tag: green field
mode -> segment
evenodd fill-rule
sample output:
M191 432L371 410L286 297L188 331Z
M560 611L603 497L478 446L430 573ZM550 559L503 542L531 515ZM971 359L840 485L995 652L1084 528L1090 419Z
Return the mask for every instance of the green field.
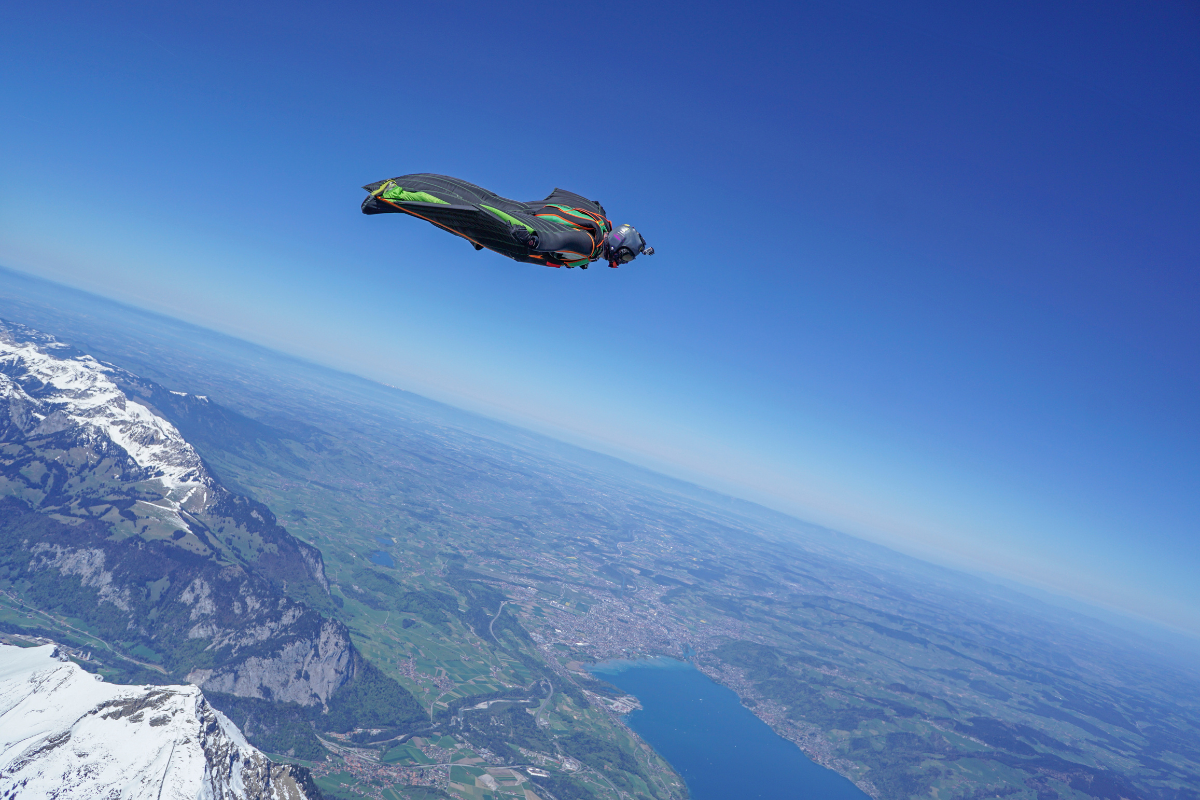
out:
M431 764L435 762L423 753L417 748L411 745L400 745L389 750L384 754L382 759L385 763L389 763L401 765L414 765Z

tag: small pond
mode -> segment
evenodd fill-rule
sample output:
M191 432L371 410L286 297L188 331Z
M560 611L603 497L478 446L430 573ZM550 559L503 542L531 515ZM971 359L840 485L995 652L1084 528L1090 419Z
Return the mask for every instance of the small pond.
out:
M370 557L370 561L378 565L389 567L394 567L395 563L392 557L387 553L378 549L372 553Z

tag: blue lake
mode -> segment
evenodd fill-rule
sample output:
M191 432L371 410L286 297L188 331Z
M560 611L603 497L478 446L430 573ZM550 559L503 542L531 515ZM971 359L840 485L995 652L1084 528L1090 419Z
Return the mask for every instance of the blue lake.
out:
M774 733L771 728L742 705L734 692L716 683L687 663L665 658L632 661L606 661L591 668L594 675L637 697L644 708L625 717L629 725L674 767L687 784L692 800L727 800L731 798L817 800L869 800L868 796L840 775L811 761L793 744Z
M370 557L370 561L376 564L388 567L394 567L394 560L388 553L381 551L374 551Z

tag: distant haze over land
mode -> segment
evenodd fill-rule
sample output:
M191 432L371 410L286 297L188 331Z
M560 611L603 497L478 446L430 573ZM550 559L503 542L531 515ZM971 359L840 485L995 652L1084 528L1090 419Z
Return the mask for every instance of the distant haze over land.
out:
M1008 792L1018 798L1193 800L1200 773L1200 682L1194 658L1156 642L970 576L598 453L203 329L5 272L0 432L0 624L7 635L60 641L83 665L125 682L196 682L257 748L305 759L319 788L361 797L379 785L474 798L480 786L537 796L683 798L680 774L616 718L634 702L582 668L600 660L658 655L684 658L729 689L778 735L879 800Z
M64 322L69 329L78 324L67 310L158 336L207 341L210 352L236 352L249 363L268 358L295 358L216 332L194 327L189 323L174 320L19 273L0 269L0 284L8 296L0 295L0 315L35 320L47 319ZM1171 644L1173 648L1195 653L1200 647L1200 637L1194 632L1139 613L1121 603L1118 594L1072 595L1061 587L1025 576L971 569L969 571L998 586L1005 586L1058 606L1106 620ZM707 497L717 497L695 484L706 485L727 495L723 501L735 507L753 505L735 497L740 494L790 513L797 512L775 497L766 497L697 472L646 458L621 448L601 447L594 441L542 425L541 434L575 442L556 446L553 439L546 439L546 447L562 446L586 460L591 459L607 468L627 469L645 479L664 481L676 491L696 491ZM883 539L887 545L950 568L961 566L953 553L892 538ZM468 403L474 411L463 412L446 405L445 413L474 419L481 425L497 424L506 429L506 423L489 423L486 415L475 418L475 413L483 413L487 407ZM306 371L323 369L309 361L295 360ZM663 474L653 475L662 470L684 480L674 481ZM528 422L510 415L508 423ZM512 428L512 435L522 436L521 428ZM347 381L364 380L347 374ZM592 451L597 447L611 456Z

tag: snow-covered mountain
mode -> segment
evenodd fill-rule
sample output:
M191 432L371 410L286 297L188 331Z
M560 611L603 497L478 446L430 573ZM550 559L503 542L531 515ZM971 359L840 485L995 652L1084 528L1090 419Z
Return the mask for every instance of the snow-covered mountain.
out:
M193 422L207 415L224 421L230 413L204 398L166 389L118 367L101 362L36 330L0 320L0 497L13 496L44 512L69 520L100 520L121 537L134 535L146 541L167 540L194 554L245 564L273 582L312 583L315 592L329 594L320 552L286 533L266 507L228 491L208 469L200 456L171 420L172 411Z
M8 401L9 415L2 423L29 438L67 431L74 433L73 441L87 451L84 457L90 462L112 461L108 469L113 477L126 483L145 484L142 489L150 495L136 502L144 516L161 520L175 530L188 528L182 514L204 510L215 500L214 483L199 455L172 424L142 404L127 397L114 380L117 370L38 332L19 326L0 326L0 400Z
M103 652L123 654L124 660L106 665L127 671L132 663L225 694L322 706L355 675L361 663L343 623L324 617L317 609L331 608L321 552L287 533L265 505L227 490L171 420L172 416L200 430L206 422L226 424L233 414L204 398L171 391L21 325L0 321L0 570L23 601L38 609L81 619L109 646Z
M228 719L209 705L196 686L122 686L105 683L74 664L59 659L54 645L28 648L0 645L0 797L149 800L211 799L216 800L314 800L320 796L306 770L297 766L276 764L250 745Z

